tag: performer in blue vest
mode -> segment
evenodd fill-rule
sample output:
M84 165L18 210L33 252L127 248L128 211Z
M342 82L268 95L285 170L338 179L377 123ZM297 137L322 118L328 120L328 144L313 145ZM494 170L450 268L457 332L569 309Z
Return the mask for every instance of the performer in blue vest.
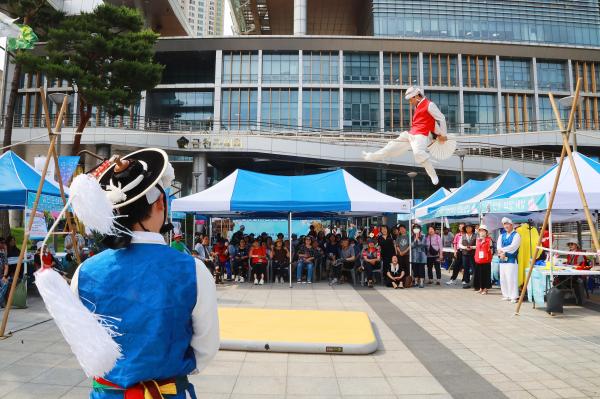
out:
M497 243L497 251L500 261L500 281L502 296L502 300L509 301L516 303L519 297L518 280L518 263L517 258L521 240L519 233L514 230L514 226L511 219L505 217L501 220L505 230L499 237Z
M167 230L167 195L164 191L169 188L174 175L166 153L158 149L143 149L124 157L101 174L99 182L114 206L122 232L105 238L103 243L110 248L86 260L76 272L72 281L72 288L84 305L97 314L110 317L118 335L114 339L121 347L122 357L104 378L94 378L91 399L197 398L186 376L204 369L217 352L219 345L219 328L215 284L210 272L200 260L170 248L161 234Z

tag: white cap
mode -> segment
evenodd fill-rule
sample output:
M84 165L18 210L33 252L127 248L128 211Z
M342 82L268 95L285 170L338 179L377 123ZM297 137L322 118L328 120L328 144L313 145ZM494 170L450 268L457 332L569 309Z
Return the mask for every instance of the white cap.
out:
M38 249L41 249L43 244L43 241L38 241L36 245L37 250Z
M502 220L502 224L507 224L507 223L512 225L513 223L513 222L510 218L506 217L503 217Z
M483 224L480 225L478 230L487 230L485 231L489 232L489 230L487 226Z
M422 89L418 87L412 86L408 88L405 93L405 99L408 100L411 98L416 97L414 96L419 95L423 96L424 94Z

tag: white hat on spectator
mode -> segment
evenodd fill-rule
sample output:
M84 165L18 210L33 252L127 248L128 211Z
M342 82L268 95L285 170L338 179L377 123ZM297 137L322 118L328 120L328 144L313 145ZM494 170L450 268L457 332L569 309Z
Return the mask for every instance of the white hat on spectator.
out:
M486 232L490 232L489 231L488 227L484 224L482 224L480 225L478 230L485 230Z
M424 96L424 93L422 89L418 87L412 86L408 88L405 93L405 99L408 100L418 95Z
M503 225L506 224L512 224L510 225L514 224L512 220L511 219L507 217L503 217L502 219L502 223Z

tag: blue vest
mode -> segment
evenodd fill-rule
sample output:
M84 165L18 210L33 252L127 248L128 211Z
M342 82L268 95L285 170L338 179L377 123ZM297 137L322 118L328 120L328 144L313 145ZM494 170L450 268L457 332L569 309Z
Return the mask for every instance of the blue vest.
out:
M84 305L98 314L122 319L114 322L120 335L114 340L121 345L123 356L105 378L122 387L126 388L146 380L158 380L189 375L196 367L195 356L190 344L193 333L191 314L196 302L197 293L195 263L192 257L160 244L132 244L128 249L106 250L84 262L80 268L78 284L79 294ZM116 397L101 394L93 397Z
M505 247L511 245L516 232L514 229L508 237L506 232L502 232L502 246ZM502 260L499 262L504 263L517 263L518 249L513 253L505 253L506 258L508 258L506 260Z

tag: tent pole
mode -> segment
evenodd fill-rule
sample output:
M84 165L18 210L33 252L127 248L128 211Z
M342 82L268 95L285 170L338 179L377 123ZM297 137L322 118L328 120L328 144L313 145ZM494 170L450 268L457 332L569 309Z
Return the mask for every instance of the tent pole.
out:
M582 78L578 78L577 84L566 130L552 93L549 93L549 97L557 123L563 138L563 144L560 158L558 163L557 170L547 207L541 230L543 232L548 226L549 217L551 213L556 194L557 188L567 152L569 133L573 128L576 108L580 93L582 82ZM515 311L515 315L519 315L520 310L528 284L531 278L535 262L535 256L531 257L529 270L526 276ZM543 234L539 236L536 248L541 246Z
M289 250L289 268L288 272L289 278L289 288L292 288L292 212L289 212L288 224L288 228Z
M554 265L554 257L552 252L553 246L553 238L552 219L552 215L550 215L549 218L549 252L548 251L550 258L550 267L551 285L554 281L553 269ZM542 232L542 236L544 234L543 230ZM536 253L537 255L537 250Z

